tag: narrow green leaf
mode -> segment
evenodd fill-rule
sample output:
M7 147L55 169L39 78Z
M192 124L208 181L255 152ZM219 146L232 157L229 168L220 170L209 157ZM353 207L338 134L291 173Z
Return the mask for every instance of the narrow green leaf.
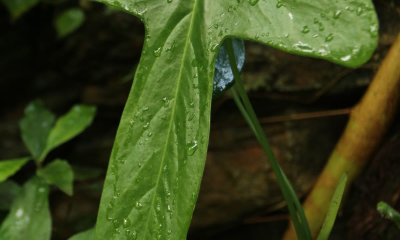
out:
M39 1L40 0L0 0L4 3L11 15L12 20L15 20L20 17L20 16L31 8L35 6Z
M46 147L40 158L41 162L45 157L51 150L75 137L87 128L92 122L96 112L96 108L92 106L79 105L75 105L68 113L58 119L54 127L52 128L47 141Z
M55 25L56 25L56 29L59 37L64 37L77 29L83 24L85 17L83 10L79 8L72 8L63 12L57 17Z
M87 167L75 165L72 165L72 167L74 174L74 181L82 181L95 179L101 176L105 171L102 169L94 167Z
M397 226L400 230L400 213L393 208L385 202L381 201L382 202L379 202L377 206L377 210L386 218L393 221Z
M2 240L49 240L51 232L51 218L48 205L48 185L42 180L37 177L34 177L25 183L19 194L13 203L10 212L0 227L0 235Z
M317 240L326 240L328 239L335 222L336 218L344 192L346 186L347 178L347 173L343 173L343 174L335 191L329 207L329 209L326 217L320 232L317 238Z
M38 159L43 152L46 146L47 139L55 119L55 117L50 111L46 109L42 101L38 100L35 100L28 105L25 109L25 113L24 117L20 122L21 135L23 140L25 144L28 148L32 155L33 159Z
M37 175L43 178L48 184L52 184L57 186L58 187L63 191L70 196L74 195L73 194L73 184L74 174L72 169L68 162L64 160L56 159L50 163L45 166L44 168L40 169L37 170Z
M9 210L12 204L12 203L19 193L21 188L18 184L10 180L6 180L8 181L1 182L0 185L0 210Z
M378 27L377 18L370 0L347 1L315 0L258 1L216 0L147 0L100 0L139 17L144 21L146 30L146 40L131 92L123 113L111 156L98 216L96 230L96 239L127 239L126 232L140 240L145 240L161 238L178 239L185 239L197 197L205 162L210 126L210 110L212 97L215 62L221 44L226 37L235 37L258 41L286 51L325 59L348 66L358 66L369 59L377 42L376 32ZM362 8L360 16L352 10Z
M94 240L95 232L95 228L92 228L88 230L77 234L68 239L69 240Z
M0 183L4 181L14 174L24 165L29 161L29 157L25 158L21 158L9 160L4 160L0 161Z
M220 48L216 61L214 77L214 81L213 98L217 98L234 85L234 76L230 65L229 60L228 54L226 50L225 41ZM234 38L232 40L235 58L238 70L241 71L244 64L245 58L245 53L244 42L242 39L238 39Z

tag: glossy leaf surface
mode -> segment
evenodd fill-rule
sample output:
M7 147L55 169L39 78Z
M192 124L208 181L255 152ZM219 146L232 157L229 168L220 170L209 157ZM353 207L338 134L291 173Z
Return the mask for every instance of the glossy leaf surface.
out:
M0 161L0 183L4 181L8 178L13 175L24 165L29 161L29 158L18 158L20 159L4 160Z
M84 21L85 17L83 10L82 10L78 8L73 8L67 10L63 12L57 17L55 25L56 25L56 29L59 37L63 37L71 33L81 26Z
M228 54L226 50L225 43L223 43L220 49L216 60L215 67L214 79L213 98L217 98L234 85L234 78L230 64ZM245 58L245 54L244 41L241 39L237 39L232 39L232 43L234 50L235 58L238 70L241 71L244 64Z
M11 15L12 20L14 20L21 16L24 13L34 6L40 1L38 0L1 0L2 3L5 4Z
M43 178L48 184L52 184L57 186L58 187L67 194L71 196L73 195L73 184L74 174L72 169L68 162L64 160L61 160L57 159L48 164L43 168L37 170L37 175Z
M50 111L46 109L42 101L38 100L35 100L28 105L25 109L25 113L24 117L20 122L21 136L32 155L33 159L38 159L44 150L46 146L47 140L51 129L55 119L55 117Z
M1 182L0 185L0 210L9 210L12 204L12 203L19 193L21 188L18 184L10 180L6 180L8 181Z
M81 105L75 105L68 113L58 119L54 127L52 128L47 141L46 147L40 159L43 160L46 155L53 149L58 146L68 141L76 136L86 129L92 122L96 111L96 107Z
M205 162L210 123L210 108L212 96L215 61L221 44L226 37L237 37L261 42L286 51L325 59L348 66L356 66L362 64L371 56L377 41L377 21L371 0L340 0L336 1L324 0L251 1L235 0L100 0L103 2L140 17L144 21L146 29L146 40L131 92L123 113L112 152L101 201L96 228L96 239L122 239L131 238L140 240L157 239L167 239L180 240L185 239L197 197Z
M51 218L48 205L48 194L49 192L48 185L42 180L37 177L34 177L26 182L12 205L10 212L0 227L0 235L2 240L49 240L51 232Z
M69 240L94 240L95 232L95 228L93 228L88 230L77 234L68 239Z

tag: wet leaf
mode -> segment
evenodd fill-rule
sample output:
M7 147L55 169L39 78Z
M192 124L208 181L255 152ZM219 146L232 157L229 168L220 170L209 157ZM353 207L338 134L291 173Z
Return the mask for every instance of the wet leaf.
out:
M27 158L21 158L9 160L4 160L0 161L0 183L4 181L14 174L24 165L29 161L29 157Z
M38 4L39 0L1 0L1 1L7 8L11 15L12 20L16 20L18 18L24 13L37 4Z
M83 10L79 8L73 8L67 10L63 12L57 17L55 25L56 25L56 29L59 37L64 37L69 34L76 30L78 28L83 24L85 17Z
M51 232L51 218L48 205L48 185L42 180L37 177L34 177L26 182L22 188L19 194L13 203L10 212L0 227L0 235L2 240L49 240Z
M21 188L18 184L10 180L6 180L8 181L1 182L0 185L0 210L9 210L14 200L19 193Z
M377 43L377 20L371 0L345 1L316 0L278 1L197 0L148 0L100 0L103 2L139 17L144 21L146 32L145 43L133 86L122 116L111 156L98 215L96 231L96 239L106 239L125 240L128 236L139 240L158 239L185 239L197 197L205 162L210 126L210 111L216 58L223 40L228 37L234 37L257 41L292 53L321 58L352 67L362 64L370 57ZM356 12L360 7L361 13Z
M68 141L76 136L86 129L92 122L96 111L96 107L81 105L75 105L68 113L58 119L54 127L52 128L47 141L46 147L40 158L42 161L48 153L53 149L62 144Z
M38 100L35 100L28 105L25 109L25 113L24 117L20 122L21 135L23 140L25 144L28 148L32 155L33 159L38 159L43 152L46 146L47 139L55 119L55 117L50 111L46 109L42 101Z
M64 192L70 196L74 195L73 194L73 184L74 174L71 167L68 163L68 162L64 160L56 159L50 163L45 166L44 168L40 169L37 170L37 175L43 178L48 184L52 184L57 186L58 187Z
M226 50L225 43L221 47L218 54L215 65L214 81L213 98L217 98L234 85L234 77L230 66L228 54ZM232 39L232 43L234 50L235 58L237 65L238 70L241 71L244 64L245 58L245 54L244 41L241 39L237 39Z
M94 240L95 232L95 228L92 228L88 230L77 234L68 239L69 240Z

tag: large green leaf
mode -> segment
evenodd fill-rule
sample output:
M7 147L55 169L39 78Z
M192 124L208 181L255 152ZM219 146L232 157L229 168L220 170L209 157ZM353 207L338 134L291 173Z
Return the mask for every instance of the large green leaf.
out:
M39 100L35 100L28 105L25 109L25 116L20 122L21 135L24 142L30 151L34 159L38 159L44 150L46 146L47 139L55 119L55 116L48 110L44 106L43 102Z
M63 37L69 34L74 31L81 26L84 21L85 17L83 10L79 8L73 8L65 11L60 14L57 18L55 23L57 31L59 37Z
M64 143L73 138L79 134L84 130L92 123L96 110L96 108L92 106L79 105L75 105L68 113L58 119L55 125L52 129L47 140L46 147L40 158L41 162L49 152L56 147Z
M48 205L48 185L42 180L37 177L34 177L25 183L18 196L13 203L10 212L0 227L0 236L1 240L49 240L51 232L51 218Z
M68 162L64 160L57 159L47 165L43 168L37 170L37 175L43 178L48 184L52 184L57 186L58 187L67 194L71 196L73 195L73 184L74 174L72 169Z
M8 160L4 160L0 161L0 183L4 181L8 178L16 173L22 166L26 164L26 163L29 159L29 157L27 158L23 158Z
M12 20L14 20L21 16L23 13L27 11L34 6L40 1L38 0L1 0L6 6L8 9L11 15Z
M9 210L14 200L18 195L20 191L21 187L16 183L10 180L0 183L0 210Z
M69 240L94 240L95 232L95 228L92 228L88 230L77 234L68 239Z
M123 113L112 152L101 201L96 228L96 239L127 239L126 234L141 240L158 239L169 239L178 240L185 239L197 197L206 157L210 124L210 108L212 95L215 60L222 41L227 37L237 37L261 42L286 51L325 59L348 66L357 66L367 61L376 46L378 24L371 0L282 0L276 1L234 0L100 0L139 17L145 22L146 34L145 43L133 86Z

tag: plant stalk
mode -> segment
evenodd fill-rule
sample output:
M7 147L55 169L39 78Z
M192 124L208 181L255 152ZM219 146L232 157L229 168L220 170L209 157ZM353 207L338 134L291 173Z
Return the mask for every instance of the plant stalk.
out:
M239 109L244 116L245 119L249 124L256 136L265 153L271 164L272 168L276 175L281 189L286 202L298 236L298 239L311 239L311 235L300 203L294 191L276 159L255 113L241 81L239 70L237 69L234 52L231 39L226 39L226 43L229 60L235 80L238 91L243 102L243 105L241 104L235 91L236 90L232 90L232 94Z

